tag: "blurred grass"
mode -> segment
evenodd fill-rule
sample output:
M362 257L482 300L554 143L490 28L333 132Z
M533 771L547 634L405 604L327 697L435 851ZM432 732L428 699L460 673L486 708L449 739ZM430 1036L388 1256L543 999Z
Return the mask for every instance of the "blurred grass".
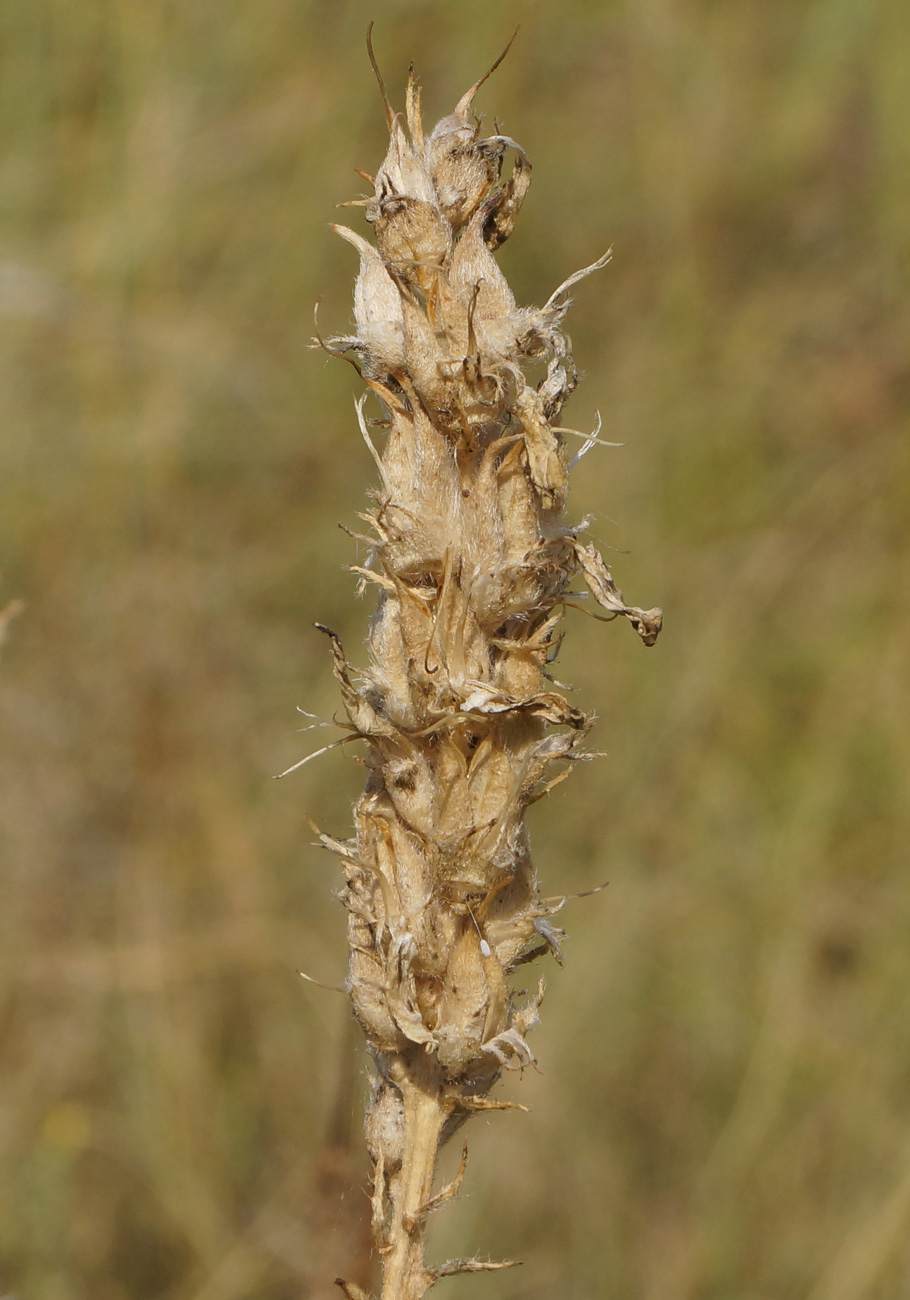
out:
M573 516L592 511L629 599L664 605L668 626L658 649L579 617L559 669L600 714L599 744L611 754L556 791L533 827L545 889L611 888L569 909L570 968L553 977L537 1045L544 1073L511 1086L535 1111L476 1124L467 1195L437 1223L437 1252L517 1254L524 1270L439 1287L514 1300L897 1300L910 1294L910 927L908 417L910 402L910 31L897 1L522 3L318 0L9 0L0 10L0 601L23 598L0 665L0 813L3 857L0 1291L30 1300L262 1300L332 1296L335 1272L357 1273L364 1167L343 1154L360 1112L349 1092L344 1004L293 973L339 982L345 955L333 870L311 847L305 813L342 832L361 769L338 754L277 785L268 778L312 747L294 705L331 716L337 700L316 617L358 644L368 616L339 567L353 554L336 521L352 522L373 470L353 423L354 373L307 350L317 296L324 329L346 326L354 263L324 226L383 154L384 125L362 47L367 19L377 18L377 52L398 100L408 59L416 59L431 113L444 113L523 22L522 36L480 105L529 150L536 177L518 232L501 257L520 300L541 302L564 276L615 243L613 266L578 290L570 327L587 380L570 409L582 429L600 406L607 436L628 445L587 458L572 497Z

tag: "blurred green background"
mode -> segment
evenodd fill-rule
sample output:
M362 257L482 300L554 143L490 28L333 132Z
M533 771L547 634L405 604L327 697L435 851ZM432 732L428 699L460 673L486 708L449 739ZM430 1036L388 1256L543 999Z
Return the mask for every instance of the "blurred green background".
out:
M296 705L331 717L338 700L317 618L339 629L357 660L370 608L353 600L355 545L336 525L354 523L374 473L352 414L355 372L308 349L317 297L324 332L348 328L355 258L325 227L384 155L385 124L362 44L368 19L394 101L414 58L430 116L443 115L523 23L517 45L477 101L533 158L535 183L502 262L520 301L541 303L564 277L615 244L614 264L578 289L569 324L585 379L566 417L626 447L591 453L576 476L571 516L589 513L629 601L665 607L666 633L651 652L627 629L574 616L558 672L601 717L594 744L608 752L534 810L532 828L545 893L610 887L567 908L569 967L553 971L535 1044L542 1068L500 1088L534 1110L474 1121L466 1194L433 1225L432 1257L471 1253L523 1258L523 1270L439 1284L439 1300L904 1300L910 1293L910 528L910 24L899 0L562 0L376 0L5 0L0 13L0 605L21 598L0 662L2 897L0 916L0 1293L23 1300L324 1300L337 1273L367 1282L362 1223L367 1206L359 1133L365 1063L340 997L300 980L342 981L346 954L336 866L313 848L307 816L343 835L363 771L342 750L278 784L270 776L337 733L297 734Z

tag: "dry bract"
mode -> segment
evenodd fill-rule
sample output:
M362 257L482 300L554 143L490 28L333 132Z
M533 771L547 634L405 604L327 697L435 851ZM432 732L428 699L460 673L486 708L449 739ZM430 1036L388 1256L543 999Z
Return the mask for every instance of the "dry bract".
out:
M501 1072L534 1062L526 1037L537 1019L544 983L529 997L515 998L506 978L518 965L557 949L561 931L548 919L561 903L541 898L525 830L525 810L580 758L591 721L552 688L546 670L560 643L560 625L572 581L580 575L607 617L625 616L648 646L660 632L661 611L627 607L603 560L563 519L568 463L558 417L577 380L568 341L561 331L570 284L606 262L604 257L560 287L543 308L519 308L491 252L511 234L531 177L530 162L514 140L498 135L483 138L472 108L479 81L425 138L417 85L408 78L406 128L385 100L391 142L364 209L376 246L344 226L333 227L361 257L355 292L356 336L331 340L331 347L350 352L383 408L382 417L367 422L363 400L357 404L361 430L377 461L381 482L368 518L374 535L371 559L356 572L379 589L369 637L369 667L354 673L336 636L327 630L352 734L366 742L367 786L355 809L355 835L351 842L320 836L343 864L350 949L348 989L377 1068L365 1129L374 1171L373 1226L384 1269L383 1300L418 1300L440 1275L495 1267L472 1259L432 1268L423 1261L426 1215L454 1195L461 1177L434 1197L432 1185L438 1147L475 1111L505 1105L487 1099ZM535 387L525 377L530 362L546 364L545 378ZM510 151L515 161L503 180L503 163Z

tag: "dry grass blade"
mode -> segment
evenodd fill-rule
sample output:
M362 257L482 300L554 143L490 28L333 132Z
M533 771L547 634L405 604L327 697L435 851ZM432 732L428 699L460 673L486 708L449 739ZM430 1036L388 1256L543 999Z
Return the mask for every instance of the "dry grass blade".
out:
M13 619L23 611L24 607L24 603L21 599L17 599L10 602L0 610L0 645L1 647L7 638L10 625Z

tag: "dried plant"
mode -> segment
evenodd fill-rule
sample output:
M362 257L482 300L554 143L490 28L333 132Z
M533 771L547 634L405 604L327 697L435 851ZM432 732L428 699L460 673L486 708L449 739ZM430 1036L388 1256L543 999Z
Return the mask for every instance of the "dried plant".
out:
M568 703L546 671L559 649L564 611L582 598L569 590L580 575L608 621L622 615L649 646L660 632L661 612L627 606L600 554L563 519L569 463L559 416L578 379L562 325L571 286L609 261L609 253L565 281L541 308L519 308L492 254L510 235L531 180L530 162L517 142L499 133L483 137L472 107L482 77L426 137L422 128L419 87L409 74L405 128L389 102L370 48L386 111L391 143L363 204L376 245L344 226L333 227L361 256L355 291L356 334L323 345L354 360L369 390L356 404L360 430L376 461L381 482L368 514L370 559L355 572L379 589L366 670L352 670L338 637L327 628L351 734L366 744L367 785L355 808L355 837L348 842L320 832L320 842L342 860L350 951L348 990L376 1067L365 1127L373 1170L372 1229L383 1264L382 1300L417 1300L443 1275L507 1267L470 1258L433 1267L423 1260L426 1218L456 1194L465 1160L451 1184L433 1192L438 1149L475 1113L517 1105L488 1096L502 1073L534 1063L527 1035L538 1019L544 981L530 996L513 993L508 978L515 969L550 953L559 961L563 932L551 919L565 900L541 897L529 850L524 813L582 759L591 719ZM381 399L382 418L366 418L368 393ZM529 366L545 364L545 375L536 386L525 377ZM349 1298L365 1297L358 1285L338 1279ZM384 450L375 447L369 426L383 430ZM515 162L503 180L503 161L510 152ZM587 436L579 455L599 440Z

